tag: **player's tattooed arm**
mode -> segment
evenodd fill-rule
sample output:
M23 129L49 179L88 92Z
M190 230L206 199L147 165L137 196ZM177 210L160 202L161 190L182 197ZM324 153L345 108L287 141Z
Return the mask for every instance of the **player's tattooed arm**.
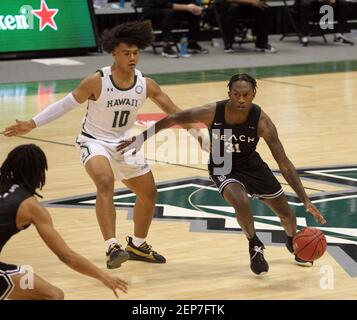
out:
M172 114L165 118L163 122L159 123L160 121L156 124L157 128L157 132L174 125L179 125L187 123L196 123L200 122L205 124L208 127L210 127L214 118L215 112L215 103L210 103L205 105L185 110L178 113Z
M321 223L325 223L326 221L314 204L312 204L306 193L295 167L289 159L286 154L283 146L278 136L277 130L274 124L270 118L262 111L258 126L258 135L264 138L273 156L276 161L283 176L288 183L296 193L301 201L303 202L305 207L307 211L311 213L315 219Z
M146 140L160 131L175 125L179 125L184 124L201 122L207 125L207 127L210 127L214 117L215 113L215 104L211 103L203 106L189 109L182 111L178 113L172 114L159 121L154 125L149 128L141 134L128 140L122 142L117 146L117 151L121 151L122 154L130 150L134 149L134 153L138 151Z

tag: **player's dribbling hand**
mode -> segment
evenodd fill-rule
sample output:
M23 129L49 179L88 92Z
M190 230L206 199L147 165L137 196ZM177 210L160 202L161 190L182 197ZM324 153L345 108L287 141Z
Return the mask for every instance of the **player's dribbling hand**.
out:
M305 205L306 209L306 211L310 213L314 218L316 222L320 222L321 224L325 224L326 222L325 218L324 217L321 212L317 209L315 205L310 202Z
M14 136L23 135L29 132L36 127L35 122L34 124L33 120L27 121L21 121L16 119L16 124L10 126L6 128L5 128L4 132L3 132L5 136L9 137Z
M126 281L119 279L121 278L111 276L107 274L106 273L102 280L102 283L107 287L112 290L116 297L119 298L119 296L117 292L117 289L121 290L122 292L127 293L127 288L128 284Z

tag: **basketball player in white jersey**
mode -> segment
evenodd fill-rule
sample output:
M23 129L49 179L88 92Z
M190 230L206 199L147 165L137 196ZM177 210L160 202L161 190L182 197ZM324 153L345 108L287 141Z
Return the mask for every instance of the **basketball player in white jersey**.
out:
M181 111L152 79L147 78L136 68L141 50L150 45L153 40L153 33L150 21L125 23L103 33L102 42L104 50L112 54L114 61L112 66L105 67L81 81L77 88L62 99L50 105L44 110L28 121L19 121L5 129L5 136L13 136L26 134L35 128L46 124L58 118L67 112L87 101L87 111L83 121L82 130L76 141L85 169L97 187L96 208L96 215L105 243L108 268L117 268L129 258L154 263L165 263L166 259L147 244L146 239L153 215L157 193L153 176L150 169L142 156L138 155L127 157L120 156L116 151L117 143L129 137L128 130L133 126L138 110L148 97L162 109L167 115ZM134 209L134 235L127 238L127 248L123 251L116 238L116 214L113 200L115 179L120 180L136 195L137 199ZM184 128L193 128L189 125Z

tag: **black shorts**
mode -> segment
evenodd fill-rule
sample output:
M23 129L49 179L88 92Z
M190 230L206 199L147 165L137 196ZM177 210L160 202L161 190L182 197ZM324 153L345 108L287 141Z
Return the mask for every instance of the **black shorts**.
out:
M17 274L22 273L22 268L19 266L0 262L0 300L6 299L12 291L14 287L14 284L11 278L11 276Z
M226 175L216 175L210 174L210 178L216 185L218 189L222 196L224 189L228 184L233 183L238 183L243 186L247 193L254 198L269 199L277 197L284 193L284 191L281 185L265 162L262 162L260 165L251 167L245 166L243 170L234 166L230 174Z

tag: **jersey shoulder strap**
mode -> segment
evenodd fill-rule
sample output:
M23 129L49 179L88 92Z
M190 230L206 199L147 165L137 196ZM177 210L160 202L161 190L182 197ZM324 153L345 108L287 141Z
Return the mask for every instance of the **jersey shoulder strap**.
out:
M221 101L217 101L216 104L216 110L214 120L215 122L224 123L225 121L225 106L228 101L229 100L223 100Z

